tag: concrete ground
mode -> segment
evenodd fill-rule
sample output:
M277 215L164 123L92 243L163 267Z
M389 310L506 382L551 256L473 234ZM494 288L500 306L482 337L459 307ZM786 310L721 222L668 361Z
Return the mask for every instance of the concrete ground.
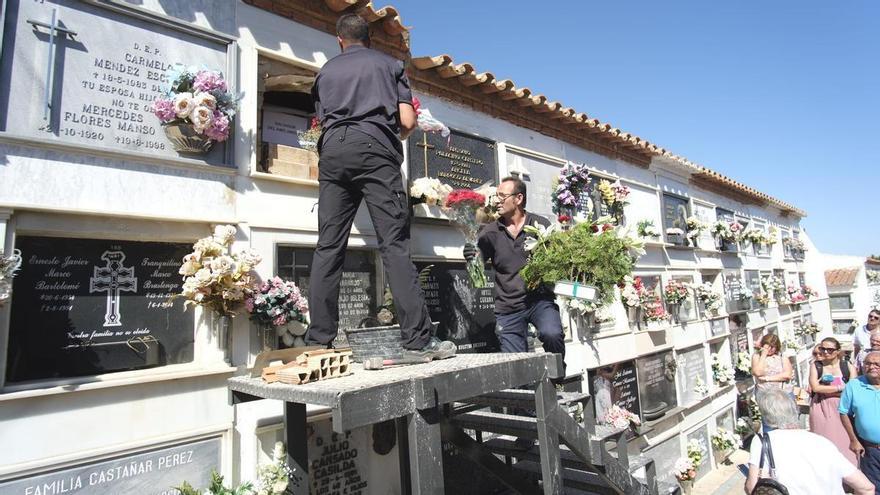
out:
M747 465L748 457L748 452L744 450L736 450L729 458L726 464L723 464L700 480L695 484L691 495L744 495L744 490L745 476L741 470L741 466Z

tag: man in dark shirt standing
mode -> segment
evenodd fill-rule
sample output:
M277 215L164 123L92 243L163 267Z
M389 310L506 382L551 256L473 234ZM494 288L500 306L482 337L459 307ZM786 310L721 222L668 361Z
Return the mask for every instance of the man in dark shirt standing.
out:
M536 224L546 227L550 224L545 218L526 212L526 186L520 179L513 177L503 178L497 190L499 220L483 227L478 238L478 246L485 260L491 259L495 272L495 305L496 329L502 352L527 352L527 330L529 322L535 326L545 351L561 354L564 361L565 351L564 337L559 310L552 292L542 287L534 291L529 291L519 273L528 260L524 245L527 234L523 230L523 226ZM465 253L468 258L475 255L474 247L468 246Z
M327 62L318 74L312 92L318 118L323 130L319 143L319 238L312 265L309 292L310 324L305 341L311 345L330 345L338 332L338 298L344 258L352 223L362 199L366 201L379 243L381 254L401 326L406 357L441 359L455 355L455 345L432 337L432 324L410 255L410 229L407 197L403 188L400 166L403 156L400 138L405 139L416 127L416 115L412 105L412 95L402 62L370 48L368 23L356 14L346 14L339 18L336 27L342 53Z

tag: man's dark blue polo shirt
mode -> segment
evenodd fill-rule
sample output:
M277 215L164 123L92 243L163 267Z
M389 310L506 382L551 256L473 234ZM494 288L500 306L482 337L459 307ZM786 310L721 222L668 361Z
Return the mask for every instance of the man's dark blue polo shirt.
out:
M539 299L555 299L554 295L542 287L535 291L527 291L524 281L518 272L526 265L528 257L524 247L524 240L531 235L522 230L514 240L500 217L496 222L489 223L481 229L478 239L478 246L485 260L491 259L495 274L495 314L509 314L526 309L531 301ZM540 225L547 228L551 223L541 216L526 212L525 225Z
M352 45L326 63L319 72L312 90L317 117L321 123L323 130L320 146L341 128L346 127L369 135L386 147L397 159L398 163L402 162L403 150L399 137L398 106L399 102L412 103L412 93L404 69L403 62L378 51L359 45Z

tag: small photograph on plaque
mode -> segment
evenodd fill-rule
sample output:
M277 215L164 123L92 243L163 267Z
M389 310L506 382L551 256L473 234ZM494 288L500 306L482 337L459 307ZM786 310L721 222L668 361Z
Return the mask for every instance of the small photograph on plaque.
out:
M602 423L606 413L612 405L616 405L637 415L640 414L639 393L636 369L634 361L626 361L609 365L588 371L589 390L594 399L596 423Z

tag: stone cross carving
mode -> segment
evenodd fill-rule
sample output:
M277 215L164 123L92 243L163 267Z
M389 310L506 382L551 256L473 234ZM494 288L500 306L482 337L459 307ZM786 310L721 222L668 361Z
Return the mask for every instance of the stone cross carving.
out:
M56 54L56 39L59 35L64 38L69 36L72 40L77 34L74 32L59 26L57 16L57 9L52 8L51 24L29 19L26 21L33 26L35 31L39 31L39 27L48 30L49 40L49 54L46 69L46 77L44 95L44 120L46 124L46 129L51 131L51 120L52 98L54 87L54 70Z
M94 266L94 276L90 278L90 293L107 292L107 302L104 326L121 326L120 301L120 291L137 292L137 279L134 275L134 267L125 268L122 264L125 258L124 252L118 251L105 251L100 258L106 262L106 267Z

